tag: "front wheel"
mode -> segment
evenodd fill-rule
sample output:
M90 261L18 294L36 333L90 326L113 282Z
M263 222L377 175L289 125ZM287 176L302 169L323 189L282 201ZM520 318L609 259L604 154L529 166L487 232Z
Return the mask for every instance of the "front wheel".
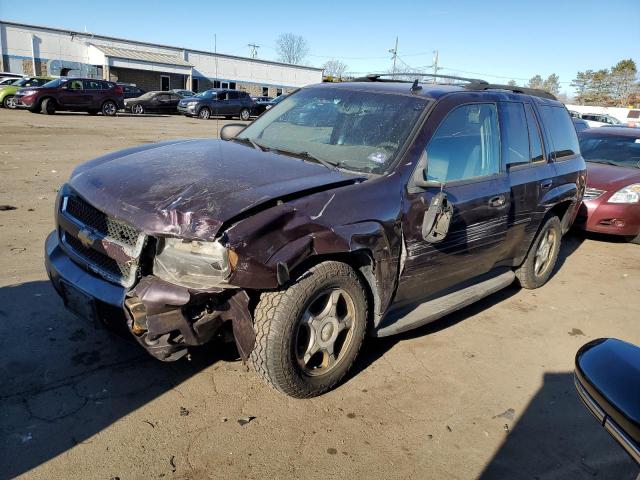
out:
M366 329L368 309L366 295L361 280L351 267L342 262L328 261L318 264L305 272L285 290L262 293L254 314L254 325L256 332L256 343L251 356L251 361L256 371L270 386L292 397L307 398L319 395L334 387L345 375L353 363L360 349Z
M562 232L561 222L557 216L552 216L547 219L540 229L523 263L519 268L515 270L516 277L521 287L528 289L533 289L538 288L545 284L550 277L557 262L561 244Z
M207 107L202 107L198 113L198 118L202 119L203 120L207 120L210 118L211 114L211 112L209 108Z
M138 115L144 114L145 112L144 106L140 104L135 104L132 108L132 113Z
M14 96L12 95L7 95L3 100L3 104L5 108L14 109L18 108L17 107L17 103Z
M114 101L108 100L103 103L101 110L103 115L108 116L115 116L117 112L117 106Z
M56 105L54 100L51 98L47 98L42 102L42 106L41 108L42 112L48 115L52 115L55 114L56 109Z
M250 116L250 113L249 109L245 108L243 108L240 112L240 114L239 115L241 120L245 121L249 120Z

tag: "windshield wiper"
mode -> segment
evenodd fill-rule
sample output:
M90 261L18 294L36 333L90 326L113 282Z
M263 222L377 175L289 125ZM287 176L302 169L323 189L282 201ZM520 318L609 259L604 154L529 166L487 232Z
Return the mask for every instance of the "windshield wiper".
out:
M324 166L329 169L333 170L337 168L341 165L341 162L334 162L323 159L316 156L307 151L298 151L300 152L293 151L289 151L277 148L279 149L272 149L276 151L276 152L297 157L315 162L320 164Z
M250 138L246 137L235 137L230 139L230 140L249 145L253 147L258 150L263 151L263 152L269 150L267 147L256 142Z

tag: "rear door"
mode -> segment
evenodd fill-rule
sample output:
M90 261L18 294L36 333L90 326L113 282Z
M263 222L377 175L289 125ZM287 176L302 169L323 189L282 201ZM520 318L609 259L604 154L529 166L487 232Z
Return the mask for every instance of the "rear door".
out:
M455 286L489 271L501 260L511 200L508 194L507 176L500 171L500 151L498 109L496 102L464 101L468 96L457 95L438 103L425 126L425 130L434 132L428 141L416 173L422 174L422 165L426 164L426 180L442 182L441 187L454 209L449 231L445 239L437 243L427 242L422 235L422 225L432 198L441 188L409 188L405 201L402 225L405 243L404 265L400 276L396 299L399 304L413 303L439 291Z
M556 172L545 151L542 134L538 117L532 104L526 99L521 102L499 102L501 125L502 161L504 170L508 173L509 191L511 198L511 208L509 216L507 239L505 243L505 264L518 264L530 244L530 240L535 234L545 212L541 205L543 197L553 186Z

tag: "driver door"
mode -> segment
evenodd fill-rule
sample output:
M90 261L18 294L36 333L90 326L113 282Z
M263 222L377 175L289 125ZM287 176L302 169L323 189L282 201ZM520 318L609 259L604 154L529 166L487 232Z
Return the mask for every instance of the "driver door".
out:
M72 109L84 107L89 104L87 97L89 97L85 92L82 80L71 79L64 84L61 88L61 92L58 97L58 101L63 107Z
M424 175L424 180L441 183L437 186L417 187L409 185L402 221L405 245L405 258L396 296L396 302L406 304L418 302L440 291L453 287L488 272L502 259L511 201L506 174L501 173L498 111L496 103L475 102L460 104L461 99L450 99L439 103L424 129L432 132L414 175ZM425 241L422 228L432 197L442 190L446 194L447 200L454 208L447 234L442 240L435 242Z

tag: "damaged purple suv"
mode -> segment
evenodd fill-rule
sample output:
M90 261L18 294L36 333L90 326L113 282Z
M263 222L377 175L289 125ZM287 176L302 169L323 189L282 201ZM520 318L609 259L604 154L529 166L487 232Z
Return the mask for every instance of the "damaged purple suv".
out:
M124 331L157 359L172 361L230 329L240 354L273 387L294 397L313 397L335 386L354 362L366 333L380 337L407 331L437 319L517 281L524 289L542 286L554 270L562 237L574 220L585 186L585 167L571 119L563 105L545 92L490 84L479 80L459 79L460 85L391 81L371 75L351 83L313 85L297 91L249 125L225 125L220 140L179 140L141 146L105 155L77 167L60 191L55 208L57 229L46 239L46 267L52 282L67 307L81 315Z

